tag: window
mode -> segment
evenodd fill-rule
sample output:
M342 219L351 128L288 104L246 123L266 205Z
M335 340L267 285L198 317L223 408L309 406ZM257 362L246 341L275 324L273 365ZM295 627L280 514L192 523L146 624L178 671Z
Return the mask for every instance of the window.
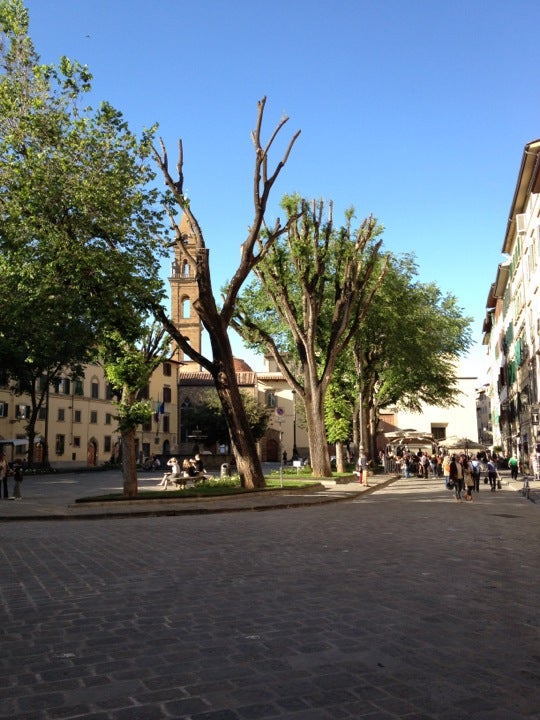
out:
M84 394L84 385L83 380L79 379L74 381L74 394L79 396L83 396Z
M171 363L167 362L163 363L163 375L167 377L171 377L172 373L172 370Z
M9 407L7 402L0 402L0 417L7 417L8 415L8 411Z
M163 402L166 403L170 403L172 398L172 394L171 389L170 387L164 386L163 389Z
M266 406L269 407L276 407L277 405L277 400L274 391L267 391L266 394Z
M163 426L163 432L167 433L170 432L170 419L168 415L164 415L162 418Z
M185 319L190 318L190 299L186 297L184 297L181 302L181 318Z
M77 436L76 435L73 439L73 443L74 447L79 448L81 447L81 438Z
M112 444L111 440L111 436L105 436L104 439L104 452L108 452L107 453L111 452Z
M431 428L431 433L433 436L434 440L441 441L446 440L446 426L442 426L432 425Z
M105 418L105 423L106 425L110 425L112 422L112 414L110 413L106 413Z
M41 420L46 420L47 418L47 408L42 406L43 407L40 407L38 414L38 419Z
M94 399L99 399L99 383L96 381L92 381L91 386L91 398Z
M69 395L71 391L71 382L70 378L55 378L52 382L53 387L56 394L62 394Z
M74 413L74 422L79 423L81 422L82 415L81 410L75 410Z
M23 404L19 404L17 405L16 406L16 419L20 420L23 419L28 419L30 415L30 407Z
M152 425L151 420L149 420L143 424L142 427L142 431L147 432L151 432L152 430Z
M97 422L97 411L91 411L90 414L90 423L92 424L96 424Z
M65 436L60 434L56 434L55 449L55 453L60 456L64 454L65 448Z
M64 422L65 420L65 409L61 408L58 408L58 416L57 418L59 422Z

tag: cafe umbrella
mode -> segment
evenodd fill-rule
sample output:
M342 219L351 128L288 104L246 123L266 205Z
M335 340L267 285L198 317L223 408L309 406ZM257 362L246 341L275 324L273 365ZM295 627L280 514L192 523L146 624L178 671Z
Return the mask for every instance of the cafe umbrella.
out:
M465 437L452 436L440 443L440 447L441 447L448 451L457 452L463 452L467 454L471 452L477 452L489 450L489 447L469 438Z

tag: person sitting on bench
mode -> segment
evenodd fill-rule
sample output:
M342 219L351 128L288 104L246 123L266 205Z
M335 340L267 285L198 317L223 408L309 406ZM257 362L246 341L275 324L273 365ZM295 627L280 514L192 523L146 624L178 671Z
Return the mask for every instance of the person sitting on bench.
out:
M201 455L197 453L194 458L193 462L196 469L200 476L207 480L213 479L213 475L212 475L205 470L204 465Z
M167 461L167 465L171 468L170 472L166 472L158 486L162 486L166 491L169 481L174 481L179 478L181 474L180 467L179 463L176 457L172 457Z

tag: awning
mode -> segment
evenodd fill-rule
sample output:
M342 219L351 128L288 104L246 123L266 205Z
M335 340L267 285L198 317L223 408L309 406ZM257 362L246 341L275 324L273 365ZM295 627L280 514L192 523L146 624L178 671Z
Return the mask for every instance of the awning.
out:
M5 440L0 438L0 445L5 445L20 446L29 444L28 438L23 438L7 439ZM42 440L41 436L37 435L34 440L35 443L41 442Z

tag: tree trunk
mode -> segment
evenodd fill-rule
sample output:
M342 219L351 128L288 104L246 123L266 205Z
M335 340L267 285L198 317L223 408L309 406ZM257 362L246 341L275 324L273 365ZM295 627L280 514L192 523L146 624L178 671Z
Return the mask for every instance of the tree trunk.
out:
M324 415L323 391L320 385L318 385L315 393L312 394L310 400L305 399L304 403L305 405L310 455L310 463L314 477L331 477L332 473L325 430Z
M264 488L266 483L251 430L243 405L240 393L236 383L230 385L217 379L216 387L226 418L237 468L240 478L241 486L246 489L259 489Z
M122 431L121 437L122 453L123 494L125 497L135 497L138 491L137 474L135 448L135 429L133 428L128 430Z
M234 363L234 358L227 331L222 329L221 333L216 326L211 342L213 350L214 365L220 369L213 375L214 383L223 409L228 428L237 468L242 487L248 489L265 488L265 480L257 450L257 446L254 439L238 385Z
M336 455L336 471L339 473L345 473L344 450L343 441L338 441L335 443Z
M252 133L252 141L255 147L254 186L254 217L248 231L248 236L241 246L240 263L232 277L224 294L221 309L217 307L212 287L208 249L200 226L191 208L191 201L184 195L183 148L180 141L177 167L178 179L174 181L169 171L165 144L161 140L161 153L154 147L154 154L169 189L187 221L188 231L170 214L171 223L175 230L177 245L189 266L193 268L199 293L193 305L209 336L212 348L212 361L196 351L159 306L154 312L186 355L200 364L212 375L222 406L229 431L242 486L249 489L265 487L265 482L256 446L238 388L233 356L228 335L239 293L243 284L264 255L288 227L288 222L283 228L279 221L266 234L262 243L261 229L266 228L265 215L269 194L288 158L300 131L295 133L286 148L284 155L273 171L269 167L269 152L287 118L280 119L268 142L261 143L261 131L266 97L259 101L256 126Z
M368 446L370 455L374 462L375 462L378 457L377 442L377 435L378 415L376 409L372 404L369 408L369 415L368 430L369 438L368 436L369 444Z

